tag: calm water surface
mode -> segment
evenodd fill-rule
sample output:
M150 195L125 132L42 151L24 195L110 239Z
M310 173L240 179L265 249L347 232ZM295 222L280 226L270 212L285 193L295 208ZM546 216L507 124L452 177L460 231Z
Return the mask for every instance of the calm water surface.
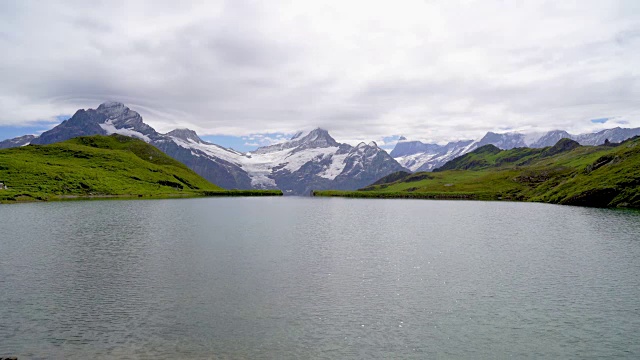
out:
M0 206L0 355L15 355L22 359L53 358L230 358L479 358L536 357L557 358L640 358L640 213L527 203L289 198L210 198L181 200L64 202Z

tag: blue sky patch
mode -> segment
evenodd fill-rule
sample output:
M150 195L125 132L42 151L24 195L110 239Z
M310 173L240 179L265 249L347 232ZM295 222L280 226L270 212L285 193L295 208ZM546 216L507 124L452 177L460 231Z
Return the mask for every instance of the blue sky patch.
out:
M290 138L293 134L277 133L264 133L262 134L253 134L246 136L215 135L201 136L203 140L225 147L233 149L242 152L250 152L260 147L282 142Z
M13 138L18 137L25 135L38 135L45 131L47 131L56 126L63 121L68 119L72 116L68 115L60 115L55 117L55 120L51 121L38 121L34 122L27 126L0 126L0 141Z
M589 120L593 123L602 124L606 123L609 119L610 118L597 118L599 119L595 119Z
M48 123L46 124L40 124L28 126L0 126L0 141L13 138L18 137L25 135L38 135L45 131L50 129L56 125Z
M207 136L200 136L202 140L212 143L228 148L231 148L238 151L245 152L255 149L255 147L249 147L245 145L246 141L242 137L238 136L222 135L211 135Z
M391 136L383 137L384 145L382 144L378 144L379 147L385 150L389 151L393 150L393 149L397 143L399 138L400 138L400 135L395 135Z

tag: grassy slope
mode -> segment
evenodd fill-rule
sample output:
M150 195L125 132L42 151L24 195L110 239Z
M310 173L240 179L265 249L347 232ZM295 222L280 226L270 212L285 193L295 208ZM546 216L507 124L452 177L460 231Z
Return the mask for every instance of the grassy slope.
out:
M580 146L556 153L555 147L540 149L517 149L496 152L490 149L481 149L457 159L457 165L453 169L430 173L416 173L390 183L373 185L362 190L352 192L322 191L313 193L320 196L379 197L492 199L502 199L524 201L532 201L603 207L627 207L640 208L640 137L627 141L616 147L599 146L595 147Z
M4 182L10 189L0 191L0 202L8 202L26 200L52 200L77 197L106 197L113 196L136 197L158 197L216 195L274 195L280 192L242 191L228 191L210 183L179 162L167 156L158 149L139 140L119 135L80 137L63 142L45 146L31 145L25 147L0 150L0 182Z

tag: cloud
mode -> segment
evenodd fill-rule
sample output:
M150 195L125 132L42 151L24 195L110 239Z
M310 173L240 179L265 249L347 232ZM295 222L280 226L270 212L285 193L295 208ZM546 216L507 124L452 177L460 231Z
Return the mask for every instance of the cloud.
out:
M603 125L590 120L620 116L632 126L640 126L640 74L636 71L640 58L640 5L636 0L567 2L439 1L408 0L398 4L385 1L261 2L248 0L175 2L169 1L47 1L11 0L0 2L0 78L0 126L31 125L112 99L125 102L160 132L187 126L204 135L290 134L301 128L324 127L339 141L375 140L386 145L384 138L400 133L411 139L440 142L481 136L485 131L537 131L561 128L576 133L598 129Z
M259 134L249 134L251 135L241 137L244 142L244 146L249 148L243 148L243 151L253 150L258 147L271 145L281 143L285 141L290 138L294 134L288 133L289 134L279 133L266 133L262 134L258 133Z

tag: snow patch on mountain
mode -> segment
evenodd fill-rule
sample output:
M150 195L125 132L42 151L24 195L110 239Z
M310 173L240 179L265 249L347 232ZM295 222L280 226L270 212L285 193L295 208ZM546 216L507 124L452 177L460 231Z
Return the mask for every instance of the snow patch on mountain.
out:
M126 128L118 128L113 124L111 118L103 123L99 124L102 129L106 131L106 133L110 135L115 133L118 134L131 137L135 137L140 139L148 143L152 141L148 136L141 133L132 129Z
M251 179L252 186L260 188L276 188L275 174L283 171L293 173L309 162L320 162L324 160L330 160L330 164L321 172L316 175L326 179L333 180L342 173L346 165L345 161L350 153L337 154L340 146L314 147L305 146L310 143L317 142L322 134L311 134L300 134L285 143L260 148L256 151L244 154L231 149L227 149L217 145L199 142L192 139L186 140L173 136L169 138L180 147L192 150L195 156L207 156L213 160L220 159L236 165L246 172ZM307 142L298 141L308 136ZM304 151L299 151L299 147L304 147ZM330 141L323 141L323 143L333 143ZM368 147L363 142L362 147ZM293 142L296 146L292 147Z
M251 153L238 162L238 165L244 169L248 173L252 180L252 185L256 186L258 185L275 186L274 173L285 170L291 173L298 171L304 165L311 161L318 161L330 157L337 151L338 147L329 147L325 148L315 148L307 149L303 152L296 152L295 149L286 149L261 153Z
M171 140L178 145L184 148L192 150L197 150L196 153L200 152L210 157L220 158L221 159L233 163L239 163L241 158L245 155L241 153L234 150L228 149L218 145L198 142L192 139L186 140L174 136L170 136Z
M350 154L346 153L344 154L335 154L331 156L331 163L324 172L318 174L318 176L331 180L333 180L342 173L346 165L346 158Z

